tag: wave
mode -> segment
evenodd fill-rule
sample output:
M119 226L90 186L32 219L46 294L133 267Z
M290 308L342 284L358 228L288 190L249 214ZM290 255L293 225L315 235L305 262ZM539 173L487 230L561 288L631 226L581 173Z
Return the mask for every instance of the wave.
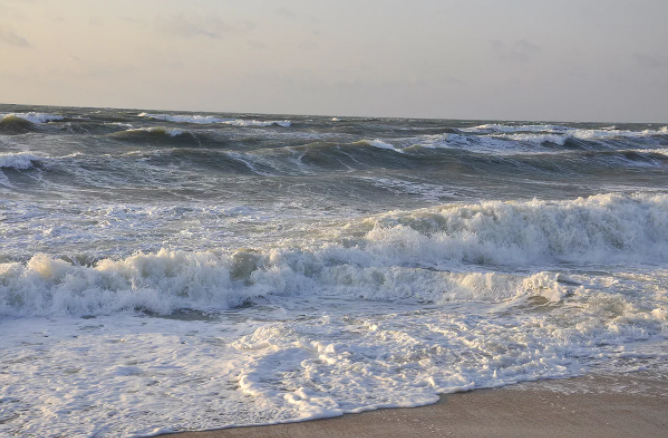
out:
M563 125L547 125L543 124L531 125L513 125L491 124L484 124L473 127L460 129L463 132L477 133L512 132L555 132L566 131L574 129Z
M403 151L394 147L393 145L378 139L373 140L361 140L352 144L359 145L364 145L379 149L390 150L396 152L403 153Z
M60 115L47 113L28 112L26 113L16 113L0 114L0 134L12 135L25 134L33 131L38 130L37 126L51 122L65 120L65 117Z
M286 120L278 121L267 121L240 119L219 118L214 116L192 115L178 115L156 114L142 113L137 116L151 119L179 123L202 124L222 124L236 126L254 126L263 127L275 125L282 127L291 127L291 122Z
M583 130L575 129L558 133L531 134L527 133L501 134L494 134L493 137L503 139L523 142L540 143L548 142L560 145L563 145L570 139L589 141L621 139L641 139L658 136L668 135L668 129L665 127L658 130L632 131L610 130Z
M41 124L48 123L54 121L59 121L64 120L64 117L60 115L47 113L28 112L26 113L19 113L1 114L3 121L7 120L11 120L13 118L18 118L29 122L35 124Z
M180 308L207 310L237 306L257 297L269 295L323 295L388 300L411 298L439 302L460 299L502 301L525 293L526 286L512 288L494 286L494 281L523 285L524 279L489 276L484 271L505 267L543 268L568 263L584 264L653 263L668 260L668 195L639 194L631 196L607 194L567 201L487 202L465 205L451 205L411 211L399 211L350 222L324 240L315 240L297 245L288 240L274 247L196 252L163 250L150 254L140 253L122 260L104 259L90 266L82 266L38 253L26 263L7 263L0 265L0 314L13 316L74 314L79 315L142 311L168 314ZM546 290L550 299L558 299L557 282L550 286L540 286L535 290Z
M157 142L161 141L166 142L186 142L186 144L193 143L198 143L197 135L193 132L186 130L162 127L146 127L144 128L135 128L114 132L107 135L108 137L125 141L145 143L148 142Z
M21 152L17 153L0 153L0 168L9 168L17 170L24 170L28 169L33 166L33 162L43 160L43 158L33 154L26 152Z
M157 135L166 135L171 137L175 137L186 133L190 134L190 132L178 129L172 129L161 127L150 127L146 128L134 128L123 131L119 134L125 133L129 134L144 133L153 133Z
M456 133L445 133L434 135L425 135L408 139L401 139L400 143L406 144L401 150L410 151L417 148L436 149L459 149L477 153L501 155L510 155L531 153L564 152L564 149L555 149L555 146L564 147L568 150L574 149L591 150L602 147L606 149L622 147L627 149L632 141L641 142L643 146L650 145L658 146L664 144L663 136L668 135L668 128L663 128L656 130L632 131L618 130L565 128L561 130L542 130L546 125L541 125L541 129L534 132L529 131L506 133L495 132L475 133L470 132ZM412 143L408 147L407 142ZM621 144L625 140L630 140Z

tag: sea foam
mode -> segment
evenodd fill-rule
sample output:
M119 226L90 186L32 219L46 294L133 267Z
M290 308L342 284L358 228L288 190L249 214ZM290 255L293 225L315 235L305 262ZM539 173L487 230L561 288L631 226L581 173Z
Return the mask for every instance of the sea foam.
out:
M43 158L31 153L27 152L19 152L17 153L0 153L0 168L10 168L18 170L24 170L29 168L33 166L33 162L43 160Z
M324 241L315 240L296 248L287 240L277 247L230 251L225 250L196 252L162 250L156 253L138 254L122 260L104 259L90 266L79 266L38 253L26 263L7 263L0 266L0 314L19 316L31 315L106 314L144 310L166 315L179 308L222 309L239 305L256 297L271 295L323 295L359 297L388 300L418 298L438 302L451 299L458 287L450 287L453 277L443 272L518 266L557 266L562 263L595 264L639 263L665 261L668 257L668 195L599 195L570 201L489 202L467 205L455 205L405 212L394 212L354 222Z
M145 118L163 121L178 123L203 124L223 124L237 126L255 126L264 127L274 125L284 127L291 127L291 122L286 120L276 121L265 121L242 119L238 119L220 118L212 116L196 115L177 115L157 114L141 113L137 116Z

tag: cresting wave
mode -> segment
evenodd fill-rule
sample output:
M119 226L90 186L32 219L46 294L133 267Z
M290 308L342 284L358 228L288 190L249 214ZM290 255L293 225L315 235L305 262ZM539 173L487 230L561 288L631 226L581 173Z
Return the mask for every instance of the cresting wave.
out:
M403 153L403 151L394 147L395 146L378 139L373 140L362 140L355 143L354 144L366 145L374 148L381 149L389 150L401 153Z
M145 118L162 121L166 121L176 123L203 124L220 124L236 126L252 126L263 127L275 125L282 127L291 127L291 122L286 120L276 121L246 120L248 119L228 119L211 116L195 115L179 115L157 114L151 114L143 112L137 116Z
M23 134L30 132L37 128L37 126L51 122L64 120L63 116L53 114L32 112L26 113L12 113L0 114L0 134L6 134L10 135Z
M258 297L271 295L356 297L381 300L416 299L440 302L462 299L494 302L537 293L553 300L560 297L558 278L542 275L525 279L485 273L490 269L524 266L533 270L567 263L604 265L663 262L668 259L668 195L643 195L627 196L608 194L568 201L486 202L390 213L353 222L323 240L313 240L309 245L293 246L289 242L270 248L192 252L163 250L152 254L139 253L123 260L103 259L91 266L74 265L67 261L37 254L26 263L7 263L0 265L0 314L16 316L39 315L91 315L141 311L164 314L183 308L205 310L233 307Z
M193 135L188 131L177 129L171 129L164 127L146 127L144 128L133 128L123 131L110 134L110 136L117 137L121 137L144 136L152 134L159 136L163 136L176 137L184 134L188 134Z
M550 132L555 133L579 131L586 132L609 133L610 135L627 134L631 133L640 134L655 135L668 134L668 125L655 130L647 129L643 131L637 131L619 130L614 126L607 127L596 129L585 129L573 127L566 125L543 125L537 124L533 125L521 125L485 124L469 128L462 128L461 132L482 133L504 133L527 132Z
M23 170L28 169L33 166L33 162L43 160L43 158L31 153L25 152L21 152L17 153L0 153L0 169L5 168L9 168L17 170Z
M497 134L493 136L499 138L517 141L540 143L548 142L563 145L570 139L590 141L628 138L631 139L641 139L650 137L668 135L668 129L665 127L659 130L631 131L620 131L616 130L612 131L604 130L566 130L562 132L537 134L531 133Z
M2 122L8 122L14 119L19 119L27 121L36 124L41 124L50 122L55 121L59 121L64 120L63 116L55 114L43 113L31 112L26 113L20 113L0 114L0 117L2 117Z

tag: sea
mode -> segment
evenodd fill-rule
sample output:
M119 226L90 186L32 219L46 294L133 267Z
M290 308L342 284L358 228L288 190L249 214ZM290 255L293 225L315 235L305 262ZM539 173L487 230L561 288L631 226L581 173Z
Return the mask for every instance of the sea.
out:
M300 421L390 407L411 407L435 403L441 394L605 371L624 373L668 364L668 129L665 124L520 122L174 112L153 110L0 105L0 435L4 437L140 437L169 432Z

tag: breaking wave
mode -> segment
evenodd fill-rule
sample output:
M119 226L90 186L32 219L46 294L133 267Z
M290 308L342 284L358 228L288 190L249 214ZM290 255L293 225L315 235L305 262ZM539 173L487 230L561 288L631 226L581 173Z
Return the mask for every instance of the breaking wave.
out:
M206 310L237 306L257 297L269 295L325 295L387 300L410 298L440 302L462 299L498 302L534 291L528 284L537 284L547 291L547 298L558 300L559 292L555 278L536 277L529 280L501 274L487 274L489 268L518 267L544 268L565 263L589 264L652 263L668 260L668 195L643 195L627 196L608 194L567 201L488 202L466 205L451 205L411 211L398 211L349 223L326 239L295 246L289 240L276 247L194 252L164 250L149 254L139 253L125 259L103 259L92 265L79 265L38 253L25 263L7 263L0 265L0 315L106 314L139 310L164 314L183 308Z
M29 168L33 166L33 162L43 160L43 158L27 152L20 152L18 153L4 153L0 154L0 168L9 168L17 170L24 170Z
M552 124L548 125L542 124L520 125L486 124L468 128L461 128L460 131L474 133L500 133L531 132L586 132L598 132L609 133L612 135L619 134L623 134L631 132L643 134L655 135L668 134L668 125L655 130L647 129L644 131L634 131L620 130L615 126L604 127L597 129L585 129L573 127L566 125L560 125Z
M389 150L401 153L403 152L392 145L379 139L374 140L362 140L353 144L359 144L369 146L374 148L381 149Z
M28 112L26 113L22 113L0 114L2 117L2 121L9 121L15 118L21 119L35 124L41 124L50 122L55 121L59 121L64 120L64 117L60 115L47 113Z
M668 131L665 127L659 130L632 131L610 130L570 130L557 133L545 133L541 134L527 133L501 134L494 135L495 138L499 138L516 141L524 142L541 143L548 142L563 145L570 139L590 141L617 139L642 139L655 136L668 135Z
M178 123L201 124L223 124L235 126L254 126L263 127L275 125L282 127L291 127L291 122L286 120L276 121L249 120L245 119L239 119L219 118L214 116L194 115L179 115L157 114L141 113L137 116L149 119Z

